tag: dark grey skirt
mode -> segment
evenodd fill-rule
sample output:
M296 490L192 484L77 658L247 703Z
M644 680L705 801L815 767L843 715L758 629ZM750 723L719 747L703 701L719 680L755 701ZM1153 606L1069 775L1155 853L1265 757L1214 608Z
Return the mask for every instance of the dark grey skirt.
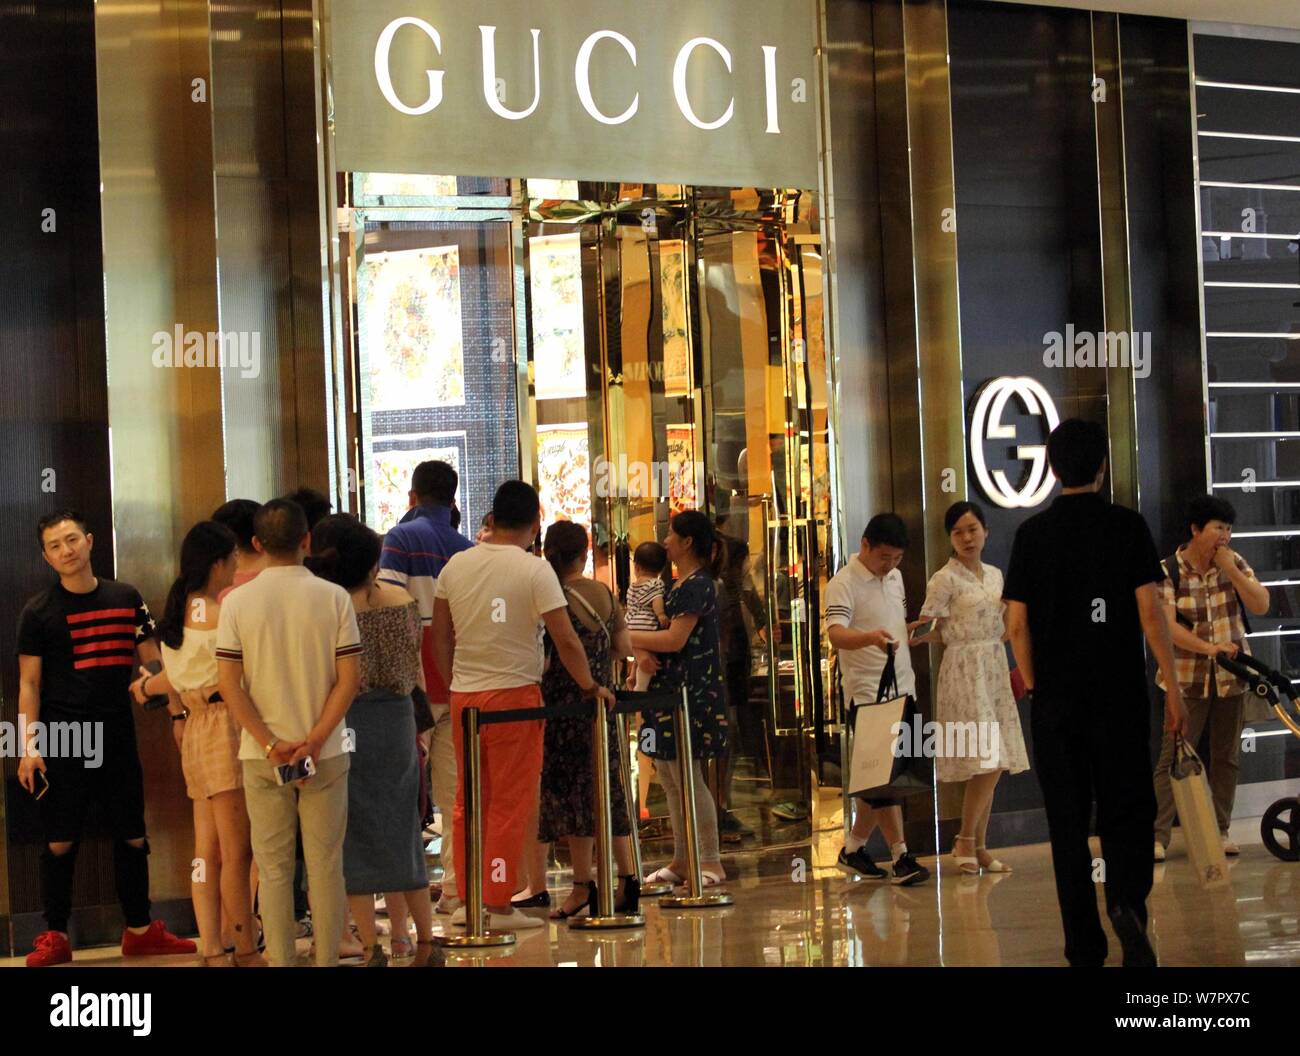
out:
M357 696L344 719L350 732L351 762L348 778L348 816L344 848L344 871L347 894L358 895L415 890L428 885L419 815L419 767L413 706L409 694L400 697L377 689Z

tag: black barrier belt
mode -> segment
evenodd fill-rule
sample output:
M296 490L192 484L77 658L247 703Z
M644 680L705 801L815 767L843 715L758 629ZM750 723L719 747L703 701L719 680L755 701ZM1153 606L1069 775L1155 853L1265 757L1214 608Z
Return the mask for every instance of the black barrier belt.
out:
M553 718L568 717L592 717L592 706L589 700L581 703L486 712L480 710L478 720L479 726L520 721L542 721ZM608 710L608 714L635 714L650 710L664 712L673 711L680 703L680 696L676 694L636 694L618 693L616 699L623 702Z

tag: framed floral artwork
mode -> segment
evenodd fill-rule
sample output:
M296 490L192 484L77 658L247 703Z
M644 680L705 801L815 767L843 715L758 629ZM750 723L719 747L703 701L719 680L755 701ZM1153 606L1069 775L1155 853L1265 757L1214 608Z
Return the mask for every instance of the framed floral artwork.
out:
M691 392L691 360L686 297L686 243L681 240L665 240L660 243L659 263L661 284L664 392L669 397L686 396Z
M446 461L462 478L457 494L457 504L462 514L462 525L473 523L474 511L466 510L462 497L465 491L463 466L465 445L465 432L455 432L411 437L386 437L376 443L370 470L365 479L367 515L365 522L382 535L401 520L409 508L409 493L413 471L419 463L428 460Z
M586 382L580 235L576 233L538 236L529 239L529 266L535 388L537 400L586 397Z
M453 245L368 254L358 270L362 352L366 370L362 382L368 386L369 412L460 405L466 403L458 246Z

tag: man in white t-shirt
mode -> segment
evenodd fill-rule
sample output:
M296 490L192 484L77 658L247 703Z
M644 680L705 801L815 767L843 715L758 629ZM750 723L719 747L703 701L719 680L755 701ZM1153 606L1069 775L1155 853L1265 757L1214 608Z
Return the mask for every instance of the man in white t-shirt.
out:
M239 749L253 853L259 872L259 900L268 956L274 966L291 966L296 960L293 892L296 827L300 823L316 935L317 966L337 965L338 945L332 938L342 932L345 894L341 851L346 828L348 756L342 738L342 721L359 688L361 644L351 599L345 590L314 575L302 565L311 542L305 514L296 502L274 499L257 510L254 544L267 560L258 576L227 596L220 609L216 649L219 693L243 731ZM285 784L277 781L277 767L297 763L309 756L315 765L315 776Z
M825 623L831 645L838 651L846 704L875 702L887 660L887 647L893 644L898 694L915 696L915 682L909 651L905 591L898 567L908 542L905 523L894 513L881 513L870 519L863 536L860 551L835 575L827 586ZM926 880L930 873L908 852L904 837L902 810L895 799L858 799L850 834L838 857L839 869L873 880L889 879L893 884L912 885ZM893 865L891 873L879 868L866 853L866 842L878 824L889 845Z
M499 487L493 500L491 539L452 556L439 574L435 588L432 632L435 663L449 683L456 757L464 755L462 715L468 706L485 712L541 707L540 684L544 666L542 628L550 633L559 660L587 696L612 701L614 696L593 679L582 644L567 614L567 600L552 566L529 551L541 530L541 509L536 490L523 481L508 481ZM543 736L542 721L522 720L481 727L484 902L489 912L489 928L532 927L545 923L511 906L511 895L522 885L517 882L526 829L539 793ZM464 818L464 767L457 782L454 818L456 872L462 895L468 892ZM463 906L452 915L452 924L464 924L467 912Z

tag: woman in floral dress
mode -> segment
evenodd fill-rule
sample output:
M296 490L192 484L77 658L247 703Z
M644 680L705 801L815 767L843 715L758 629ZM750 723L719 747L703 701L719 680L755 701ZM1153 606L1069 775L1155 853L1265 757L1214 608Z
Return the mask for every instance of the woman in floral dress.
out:
M717 808L703 773L702 760L718 755L726 748L728 729L721 655L717 594L711 570L717 541L716 531L706 515L697 511L685 511L673 516L664 545L680 576L664 603L670 626L660 631L629 631L632 646L656 654L657 668L649 686L650 692L680 692L685 686L690 717L700 863L704 886L713 886L726 878L720 859ZM683 883L688 870L681 803L681 769L670 713L645 712L641 748L656 760L656 770L666 793L674 837L674 855L671 864L647 876L646 882Z
M567 837L573 870L573 891L552 916L562 920L596 904L593 853L596 820L594 810L593 719L585 715L551 718L545 724L537 841L543 845ZM607 586L584 575L588 549L587 529L578 524L561 520L547 528L543 554L555 570L567 598L569 617L584 647L593 678L606 688L613 688L612 656L630 654L622 612ZM614 908L617 913L635 913L639 897L639 879L633 872L629 821L621 779L619 753L623 749L612 715L607 720L613 849L619 876ZM550 663L542 679L542 695L547 707L581 703L586 699L562 663L556 661L549 633L545 640Z
M1003 772L1018 773L1028 769L1028 760L1006 656L1002 573L996 567L982 563L981 556L988 534L983 510L973 502L955 502L944 515L954 555L929 581L920 621L938 620L934 630L912 642L940 640L945 647L938 677L936 713L945 746L965 747L962 754L941 753L935 762L939 781L966 783L960 830L952 852L959 871L973 876L981 871L1010 872L1010 868L993 858L984 846L995 787ZM948 735L958 728L952 724L967 724L977 735L963 740Z

